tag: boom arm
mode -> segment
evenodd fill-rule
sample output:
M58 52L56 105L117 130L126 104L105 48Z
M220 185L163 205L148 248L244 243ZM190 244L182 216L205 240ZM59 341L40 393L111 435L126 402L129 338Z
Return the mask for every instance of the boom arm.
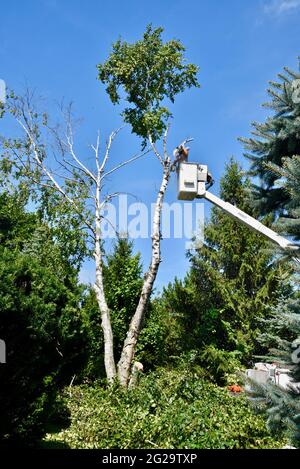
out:
M283 249L298 249L299 247L291 242L287 239L281 236L255 219L239 209L235 206L229 203L224 201L210 192L206 191L203 197L215 205L222 209L228 214L237 219L241 222L246 225L251 229L260 233L270 240L274 242L279 245Z
M251 229L262 234L267 238L275 243L284 250L292 250L300 252L299 250L300 246L281 236L252 217L239 209L235 206L223 200L206 190L206 185L208 181L208 173L207 166L194 163L180 163L177 169L178 179L178 199L183 200L192 200L195 198L204 198L215 205L222 209L228 214L246 225ZM293 258L298 262L300 262L300 258Z

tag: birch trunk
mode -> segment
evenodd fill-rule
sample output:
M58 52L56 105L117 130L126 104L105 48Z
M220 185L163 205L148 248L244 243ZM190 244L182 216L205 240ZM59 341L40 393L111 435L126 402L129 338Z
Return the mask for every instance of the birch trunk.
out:
M96 274L96 279L94 287L97 301L101 315L102 320L101 324L103 332L104 342L104 360L106 375L109 382L112 383L116 376L116 370L113 347L113 335L110 317L110 312L105 298L103 280L103 273L102 264L103 266L101 243L101 225L100 210L99 203L96 209L95 240L95 252Z
M120 359L117 367L118 369L118 378L121 385L127 387L129 382L131 365L134 357L136 344L140 333L142 323L145 313L147 304L151 294L161 260L160 251L160 243L161 235L160 231L162 204L170 176L170 168L168 166L164 168L163 177L158 195L156 201L153 221L152 244L152 253L150 266L146 274L137 308L131 321L123 347Z

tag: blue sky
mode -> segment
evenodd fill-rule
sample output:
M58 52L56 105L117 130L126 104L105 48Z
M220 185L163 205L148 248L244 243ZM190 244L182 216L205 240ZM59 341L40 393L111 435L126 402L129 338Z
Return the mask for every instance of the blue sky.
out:
M260 106L265 101L268 84L285 65L295 70L299 53L300 0L166 0L138 1L134 0L106 2L94 0L13 0L3 3L0 30L0 78L19 93L26 84L37 89L51 104L62 99L74 101L77 115L84 119L78 133L78 145L85 161L90 155L88 145L94 142L99 128L103 140L121 123L120 108L111 105L102 85L97 80L96 64L104 61L111 49L111 45L119 36L128 41L135 41L141 37L148 23L165 28L164 39L179 38L186 47L188 60L200 66L199 80L202 88L188 91L178 97L171 109L174 115L169 140L170 151L187 136L194 136L190 159L208 164L216 182L212 190L216 194L225 163L232 154L246 166L237 136L249 136L251 121L263 120L269 112ZM129 192L148 205L153 202L160 179L160 169L157 161L152 155L117 173L111 181L109 189ZM185 254L185 240L167 239L162 242L162 262L156 285L158 290L176 276L183 277L188 266ZM111 163L130 157L138 151L140 142L124 128L113 147ZM136 249L141 251L144 267L148 265L150 254L149 240L136 240ZM81 274L82 280L93 280L93 266L87 262ZM170 203L176 200L176 185L173 177L166 199Z

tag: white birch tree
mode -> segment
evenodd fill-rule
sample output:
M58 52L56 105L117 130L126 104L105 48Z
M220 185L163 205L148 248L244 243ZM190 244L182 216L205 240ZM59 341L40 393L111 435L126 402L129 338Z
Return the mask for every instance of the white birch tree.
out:
M156 199L152 230L152 249L151 260L148 270L145 275L139 302L131 321L117 368L119 379L122 385L127 386L130 378L130 371L142 323L161 261L160 249L161 235L161 214L163 201L174 164L167 151L168 120L172 116L165 104L167 98L173 103L177 94L191 87L200 87L197 78L198 67L192 64L187 64L184 55L185 47L177 40L172 40L164 43L162 39L163 28L153 28L149 24L142 39L132 44L119 40L114 44L112 51L106 62L98 65L99 74L98 79L106 85L106 90L113 104L118 104L121 98L120 89L123 91L122 98L130 105L123 110L122 115L125 122L131 125L133 133L142 138L142 149L149 142L154 154L159 161L161 168L161 179L160 186ZM163 152L159 152L156 146L156 141L163 139Z
M74 129L72 119L72 108L63 109L63 125L50 125L48 114L39 112L34 105L34 96L28 91L22 98L11 95L6 104L6 111L10 112L22 132L21 138L13 139L1 138L2 151L1 164L2 174L6 175L4 183L7 188L17 180L33 194L36 200L50 206L56 214L56 219L70 215L76 217L86 247L85 253L90 252L95 258L95 280L94 289L101 317L104 342L104 362L107 379L111 383L117 378L123 386L128 387L137 342L141 329L143 320L160 264L161 220L162 204L175 163L169 155L167 149L168 119L172 114L160 103L168 97L173 103L175 95L188 87L199 86L196 75L197 67L191 64L184 64L183 47L180 42L174 40L163 44L161 37L162 28L153 29L149 26L142 40L132 45L119 41L113 46L114 50L104 65L99 66L99 77L102 82L107 84L107 90L113 103L119 102L118 88L123 87L128 101L133 107L127 108L123 113L124 121L130 124L133 132L143 139L142 150L120 163L112 167L107 167L113 141L120 129L111 133L103 152L100 151L99 133L95 145L90 145L94 156L94 165L88 165L86 155L78 155L74 139ZM101 227L104 208L118 193L104 194L104 181L114 172L144 156L151 151L160 162L161 174L160 186L156 199L152 228L152 248L150 265L145 275L137 308L131 320L119 361L116 365L113 349L113 334L109 309L105 296L103 281L103 239ZM156 142L162 137L162 153L157 149Z

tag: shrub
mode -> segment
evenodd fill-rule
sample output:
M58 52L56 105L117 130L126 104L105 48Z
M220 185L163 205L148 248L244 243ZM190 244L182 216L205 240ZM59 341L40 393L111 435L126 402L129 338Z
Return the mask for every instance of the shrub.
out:
M231 384L236 384L239 380L239 374L242 367L240 360L241 356L240 352L236 351L229 352L224 350L219 349L213 346L214 345L209 345L203 349L200 353L200 363L204 368L209 376L210 380L220 385Z
M48 434L46 441L57 444L62 443L73 448L118 448L122 449L163 448L265 448L282 446L282 442L272 440L267 431L263 418L252 413L244 396L232 397L226 390L204 380L193 370L171 370L161 369L143 378L138 388L126 391L117 387L106 389L98 383L91 386L81 385L73 388L71 397L65 396L66 402L71 414L71 426L57 434Z
M76 295L46 266L42 266L33 258L25 255L12 253L5 249L1 250L0 271L0 335L7 343L7 364L2 366L0 371L1 385L0 408L1 412L0 429L0 440L12 444L13 440L29 443L42 435L45 422L59 385L70 381L70 376L75 373L82 360L81 351L84 345L81 332L81 325Z

